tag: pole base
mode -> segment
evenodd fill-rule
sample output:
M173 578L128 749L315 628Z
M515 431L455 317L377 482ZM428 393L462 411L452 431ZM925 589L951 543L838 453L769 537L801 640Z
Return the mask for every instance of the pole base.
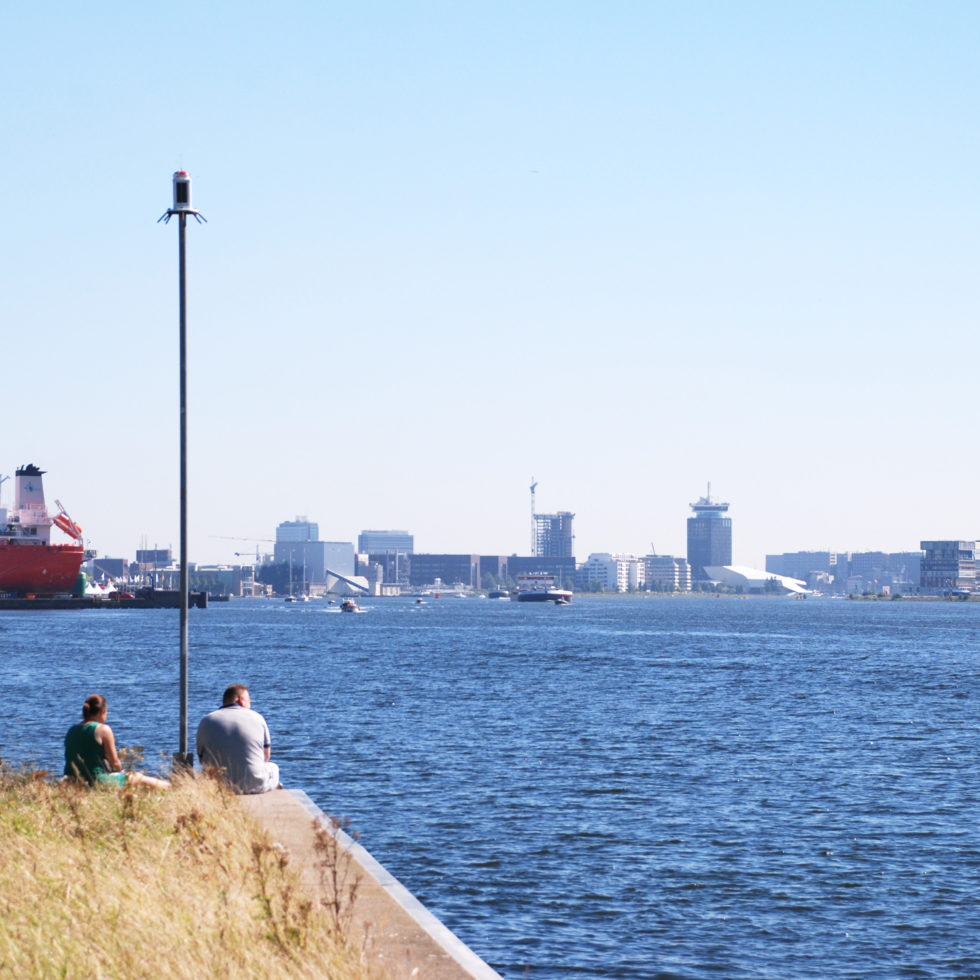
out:
M193 753L187 753L175 752L173 755L172 767L174 772L183 772L188 773L193 771L194 765L194 757Z

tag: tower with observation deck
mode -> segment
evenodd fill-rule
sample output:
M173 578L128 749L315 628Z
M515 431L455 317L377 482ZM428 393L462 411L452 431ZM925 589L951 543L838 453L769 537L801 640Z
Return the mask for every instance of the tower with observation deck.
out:
M692 581L708 581L709 577L705 570L705 566L727 566L732 564L732 520L726 516L730 504L711 498L711 486L708 482L706 495L690 505L695 515L687 519L687 559L690 566Z

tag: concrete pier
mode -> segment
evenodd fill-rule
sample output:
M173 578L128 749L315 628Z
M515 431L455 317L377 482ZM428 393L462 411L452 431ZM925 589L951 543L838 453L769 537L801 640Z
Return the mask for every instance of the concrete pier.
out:
M308 888L330 902L321 873L323 861L315 848L317 826L335 836L341 861L351 863L343 868L349 881L356 877L359 883L352 911L350 938L356 948L363 948L367 964L379 967L393 980L492 980L502 978L461 941L397 881L364 848L332 823L303 791L282 789L263 794L239 797L244 807L286 852Z

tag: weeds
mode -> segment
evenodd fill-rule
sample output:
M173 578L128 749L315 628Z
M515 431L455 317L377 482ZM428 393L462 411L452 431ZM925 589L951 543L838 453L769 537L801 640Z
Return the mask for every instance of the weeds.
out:
M0 763L0 911L4 926L0 933L0 978L32 976L76 978L115 977L196 978L209 975L234 975L248 978L321 977L355 980L368 976L356 954L339 940L349 931L355 887L349 887L342 856L335 853L334 870L323 873L337 885L332 902L320 904L307 900L283 853L230 799L221 783L203 778L175 778L171 791L160 794L137 786L84 788L69 782L54 782L46 773L10 771Z
M329 830L319 821L314 820L314 851L317 856L317 870L319 875L322 897L321 901L327 912L335 935L342 942L349 942L355 902L361 879L353 870L353 862L348 849L342 846L339 833L349 829L349 821L341 821L331 816Z

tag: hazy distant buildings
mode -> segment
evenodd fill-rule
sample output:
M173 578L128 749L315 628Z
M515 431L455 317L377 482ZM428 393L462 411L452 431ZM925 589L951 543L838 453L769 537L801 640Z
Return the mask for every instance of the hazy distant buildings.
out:
M534 514L534 558L562 558L575 557L573 524L574 514L562 511L554 514Z
M838 556L837 552L821 551L807 551L766 555L765 570L770 573L806 581L816 574L836 576L838 571ZM846 574L846 554L843 558Z
M687 520L687 560L690 564L693 581L708 581L706 566L730 566L732 562L732 521L726 515L730 504L711 499L709 483L707 495L690 505L695 514Z
M410 584L414 587L441 585L446 588L459 586L478 589L480 585L480 556L473 554L417 554L411 556Z
M414 551L414 536L406 531L402 530L362 530L358 536L357 551L362 554L382 554L390 552L411 555Z
M163 568L170 566L173 561L171 549L137 549L136 554L136 561L141 571Z
M766 571L772 574L804 580L809 588L823 593L854 594L876 593L911 594L919 590L921 551L889 553L877 551L847 553L843 552L813 551L766 555Z
M646 555L644 559L646 587L651 591L670 592L677 591L686 592L691 590L691 568L687 559L670 556Z
M938 540L920 541L923 553L920 570L920 586L922 591L929 592L974 591L976 584L976 541Z

